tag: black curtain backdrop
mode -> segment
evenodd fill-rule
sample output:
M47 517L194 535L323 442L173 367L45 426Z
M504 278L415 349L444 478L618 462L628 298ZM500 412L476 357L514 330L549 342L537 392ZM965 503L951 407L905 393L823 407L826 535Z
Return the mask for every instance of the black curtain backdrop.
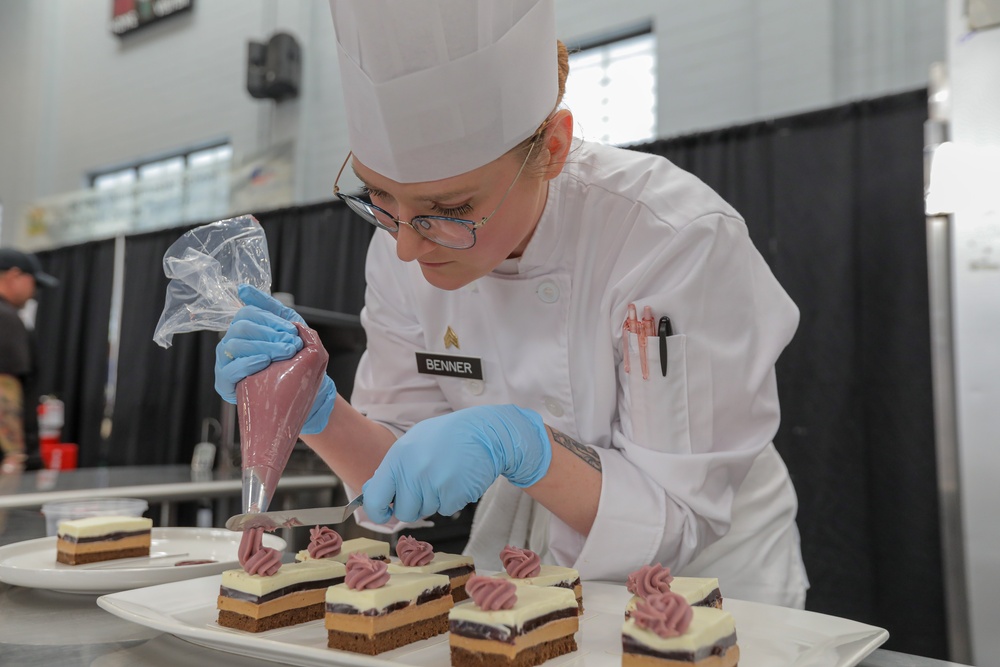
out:
M55 395L65 402L65 421L61 440L79 444L78 466L89 467L99 465L99 445L101 441L101 424L104 418L105 392L108 374L108 328L114 267L114 239L80 244L38 254L45 270L60 279L60 286L37 291L36 333L38 356L38 386L40 393Z
M774 121L656 142L637 149L660 154L702 178L745 216L753 240L800 309L801 323L794 339L777 364L783 421L775 441L790 471L798 493L803 552L812 586L806 603L809 609L875 624L891 631L886 648L944 659L947 655L934 441L923 185L923 124L927 117L925 89Z
M803 553L812 583L806 607L889 629L887 648L937 658L947 658L936 484L923 201L923 123L926 118L926 91L921 90L778 120L655 142L634 148L663 155L706 181L746 217L751 237L802 312L798 333L777 364L783 419L776 441L799 493ZM166 285L161 257L185 227L128 238L117 397L112 435L102 456L99 428L103 405L113 242L101 242L42 253L43 263L64 285L41 299L38 325L41 354L40 390L61 394L67 403L67 437L81 443L83 465L94 465L104 456L112 465L189 462L204 417L219 416L220 403L211 386L217 333L181 334L168 351L155 346L151 336L162 309ZM273 290L294 293L297 304L352 314L361 312L365 251L373 229L353 217L339 201L260 214L272 258Z

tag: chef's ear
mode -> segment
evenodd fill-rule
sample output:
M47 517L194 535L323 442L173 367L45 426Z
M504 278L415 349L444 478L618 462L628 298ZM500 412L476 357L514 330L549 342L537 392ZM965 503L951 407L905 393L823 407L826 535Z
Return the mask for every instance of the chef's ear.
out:
M548 122L541 142L544 149L542 167L541 171L543 179L551 180L561 173L571 147L573 135L573 115L568 109L561 109L554 114Z

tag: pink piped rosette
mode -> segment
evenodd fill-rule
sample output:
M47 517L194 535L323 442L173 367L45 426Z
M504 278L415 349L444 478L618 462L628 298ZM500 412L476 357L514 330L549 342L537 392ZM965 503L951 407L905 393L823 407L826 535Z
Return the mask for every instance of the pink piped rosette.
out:
M653 593L644 599L640 599L631 617L635 624L664 638L676 637L685 633L689 627L693 616L693 610L684 597L676 593L668 592L664 593Z
M347 559L345 582L347 586L353 590L359 590L379 588L385 585L389 580L390 576L387 570L388 564L383 561L374 560L365 554L354 553Z
M397 542L396 551L402 565L409 567L428 565L434 558L434 553L433 548L429 543L418 540L410 536L401 536Z
M517 587L512 581L477 575L471 575L464 587L475 604L484 611L495 611L507 609L511 609L517 601L516 591Z
M281 555L279 550L262 546L263 528L253 528L243 532L238 550L238 559L240 564L247 573L252 575L271 576L278 572L281 566Z
M328 558L338 555L341 551L343 540L339 533L325 526L316 526L310 530L310 542L307 548L309 554L311 558L316 559Z
M670 585L673 579L669 568L658 563L651 565L644 565L638 570L628 575L626 585L628 591L642 598L646 598L655 593L665 593L671 591Z
M534 577L540 573L541 567L540 558L537 553L527 549L507 545L502 550L500 554L501 561L508 575L514 578L520 579Z

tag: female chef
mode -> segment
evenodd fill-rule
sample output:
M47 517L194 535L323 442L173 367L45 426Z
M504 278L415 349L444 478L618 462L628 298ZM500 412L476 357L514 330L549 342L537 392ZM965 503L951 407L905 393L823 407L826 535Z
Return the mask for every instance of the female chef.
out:
M378 227L366 264L367 292L362 318L368 341L349 403L326 378L303 430L303 438L351 488L364 490L363 522L396 526L479 502L467 550L482 569L499 569L499 551L508 543L538 551L545 561L576 567L583 579L622 580L641 565L662 561L678 575L717 577L728 597L802 607L807 585L795 522L797 499L786 469L771 442L780 422L774 364L797 326L798 312L752 244L741 216L699 180L661 158L573 139L572 113L558 108L568 70L565 51L555 38L553 0L478 0L474 1L331 0L351 148L345 163L363 184L366 198L335 191L361 218ZM215 385L232 402L235 382L302 347L291 321L301 318L263 293L241 286L244 306L218 347Z

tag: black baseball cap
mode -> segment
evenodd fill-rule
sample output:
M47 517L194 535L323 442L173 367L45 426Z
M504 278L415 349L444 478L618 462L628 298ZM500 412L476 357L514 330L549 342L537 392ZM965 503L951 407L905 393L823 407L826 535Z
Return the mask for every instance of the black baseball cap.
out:
M5 271L12 268L18 268L23 272L34 276L37 284L44 287L53 287L58 286L59 280L53 276L43 271L40 261L34 254L22 252L11 248L0 248L0 271Z

